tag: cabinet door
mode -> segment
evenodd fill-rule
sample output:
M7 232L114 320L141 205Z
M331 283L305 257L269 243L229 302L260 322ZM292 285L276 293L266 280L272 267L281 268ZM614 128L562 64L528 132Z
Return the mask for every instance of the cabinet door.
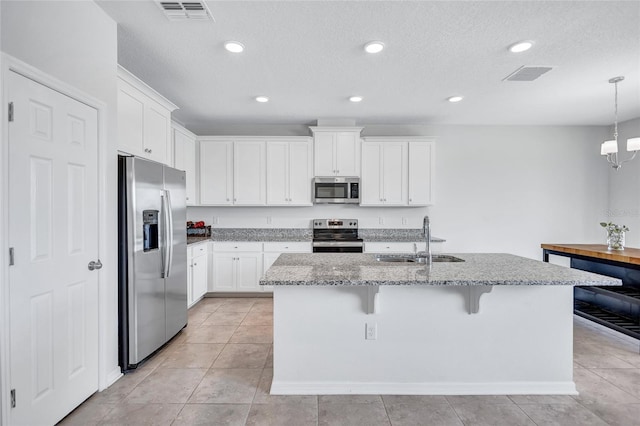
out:
M334 132L318 132L314 134L314 172L315 176L333 176L337 174L335 164L335 148L334 144L335 136Z
M149 99L145 108L144 129L144 151L149 159L165 164L171 164L168 153L170 144L170 112L161 106L156 104Z
M233 183L234 205L264 205L266 200L265 145L265 141L236 141L234 147L234 162Z
M145 104L142 97L143 95L125 82L119 81L118 86L117 108L118 126L118 149L127 153L140 156L144 156L143 139L144 131L143 129Z
M434 146L433 142L409 142L408 179L409 198L408 201L409 205L428 205L433 203L433 186Z
M193 258L192 265L192 287L193 301L198 300L206 294L207 290L207 274L208 270L207 255L206 253L197 257Z
M362 146L362 172L360 193L361 197L361 205L380 205L384 204L383 200L382 191L382 148L380 143L364 142Z
M267 204L272 205L285 205L289 204L289 156L289 142L283 142L271 141L266 143L266 172L267 170L266 183L267 187L266 200Z
M186 175L186 205L196 205L196 149L195 140L183 133L174 129L173 132L174 158L174 167L180 170L184 170Z
M312 151L310 142L289 142L289 205L308 206L312 205L311 197L312 189L311 190L312 182Z
M408 192L407 185L407 142L386 142L381 144L382 152L382 196L384 205L407 205Z
M214 272L213 287L214 291L236 291L235 280L236 259L237 253L214 253L213 260L214 258Z
M340 176L360 176L360 140L359 133L353 132L336 132L335 146L336 174Z
M258 282L262 273L262 253L243 253L236 255L236 287L237 291L261 291Z
M200 204L207 205L229 205L233 204L232 196L233 190L233 142L229 141L211 142L203 140L200 144Z
M188 264L187 273L187 307L191 307L194 301L193 292L193 269L192 252L189 247L187 250L187 266Z

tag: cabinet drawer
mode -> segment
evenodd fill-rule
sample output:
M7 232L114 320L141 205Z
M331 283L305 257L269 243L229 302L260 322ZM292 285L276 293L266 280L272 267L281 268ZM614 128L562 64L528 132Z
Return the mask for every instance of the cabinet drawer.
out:
M365 252L370 253L415 253L415 244L412 242L365 242Z
M295 253L309 253L312 251L311 242L265 242L264 245L264 252L273 252L284 253L288 252Z
M257 242L214 242L213 246L215 252L261 252L263 243Z

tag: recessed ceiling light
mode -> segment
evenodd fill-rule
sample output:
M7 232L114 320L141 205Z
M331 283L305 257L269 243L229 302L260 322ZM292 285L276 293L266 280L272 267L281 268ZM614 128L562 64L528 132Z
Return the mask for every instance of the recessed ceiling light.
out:
M526 41L522 41L514 44L509 47L509 51L513 53L518 53L526 51L530 49L533 45L533 41L529 41L527 39Z
M360 102L364 99L360 96L351 96L348 100L355 103Z
M256 101L261 103L265 103L269 101L269 98L266 96L257 96L255 99Z
M239 53L243 52L245 46L241 43L236 41L226 41L224 45L225 49L233 53Z
M454 96L447 98L448 101L454 103L459 102L464 99L463 98L462 96Z
M377 53L381 52L384 48L384 44L382 42L378 41L372 41L370 42L369 42L364 46L364 50L368 53Z

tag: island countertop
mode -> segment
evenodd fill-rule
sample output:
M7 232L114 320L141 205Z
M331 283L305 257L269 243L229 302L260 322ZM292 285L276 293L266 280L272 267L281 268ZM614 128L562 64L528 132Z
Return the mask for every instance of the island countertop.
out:
M622 285L621 280L605 276L559 266L509 254L471 253L451 254L464 260L464 262L447 263L434 263L429 267L423 264L383 262L377 261L374 254L348 253L315 253L293 254L287 253L281 255L261 279L259 285L280 286L355 286L410 285L452 286L501 285L518 285L611 286Z

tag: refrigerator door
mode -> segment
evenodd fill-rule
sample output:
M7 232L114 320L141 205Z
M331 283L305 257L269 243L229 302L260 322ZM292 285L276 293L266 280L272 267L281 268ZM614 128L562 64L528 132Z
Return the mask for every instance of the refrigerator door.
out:
M163 277L163 223L162 210L163 180L163 165L134 157L127 157L126 162L126 186L128 207L127 236L129 255L127 285L128 363L132 365L137 364L152 353L166 342L165 319L165 281Z
M167 218L170 225L167 235L167 246L168 252L166 257L168 261L165 265L166 309L166 341L170 339L182 329L187 323L187 258L186 235L186 205L185 172L164 166L164 177L165 203L168 207L169 217Z

